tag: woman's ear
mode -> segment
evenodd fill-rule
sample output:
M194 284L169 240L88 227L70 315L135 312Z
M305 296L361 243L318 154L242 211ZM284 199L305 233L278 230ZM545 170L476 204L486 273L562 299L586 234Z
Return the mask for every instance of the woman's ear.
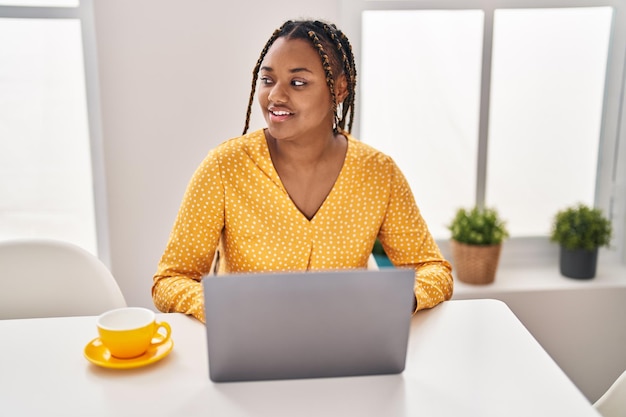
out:
M337 103L340 103L344 101L348 94L348 89L347 80L345 74L341 74L337 79L335 83L335 95Z

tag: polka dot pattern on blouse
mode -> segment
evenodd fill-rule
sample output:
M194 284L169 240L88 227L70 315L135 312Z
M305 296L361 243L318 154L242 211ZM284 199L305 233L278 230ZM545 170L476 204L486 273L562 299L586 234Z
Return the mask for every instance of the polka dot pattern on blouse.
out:
M348 135L348 148L344 164L333 188L313 218L309 221L292 202L272 163L263 130L259 130L241 137L228 140L210 152L195 172L187 188L167 245L153 280L152 294L156 307L165 312L184 312L204 321L204 311L201 278L210 273L216 250L220 246L221 269L227 273L366 268L375 240L379 238L391 261L398 267L408 267L416 269L415 294L419 309L430 308L452 296L453 284L450 264L443 258L420 213L407 182L391 158Z

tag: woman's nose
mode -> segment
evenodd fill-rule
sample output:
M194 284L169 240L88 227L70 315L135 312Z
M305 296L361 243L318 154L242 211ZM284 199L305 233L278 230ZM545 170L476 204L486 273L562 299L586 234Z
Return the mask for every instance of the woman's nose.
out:
M276 83L271 89L268 95L268 100L273 103L283 103L287 102L287 95L284 89L280 83Z

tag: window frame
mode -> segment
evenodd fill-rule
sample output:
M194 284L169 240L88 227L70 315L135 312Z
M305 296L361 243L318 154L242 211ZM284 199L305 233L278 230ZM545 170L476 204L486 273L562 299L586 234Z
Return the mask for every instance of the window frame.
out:
M97 255L105 265L110 266L110 254L105 172L99 85L98 79L98 67L93 0L80 0L76 7L60 6L56 7L48 6L43 7L35 6L18 6L0 5L0 18L39 19L71 19L80 21L82 49L84 60L84 74L85 78L87 119L92 172L96 235Z
M476 205L484 206L487 172L487 159L493 32L495 9L537 9L587 7L610 7L614 10L608 52L598 153L598 158L594 204L610 217L613 223L613 240L606 260L626 264L626 122L626 100L624 96L626 36L626 5L620 0L494 0L487 2L479 0L341 0L340 13L343 29L350 38L358 67L361 62L361 26L362 12L368 10L480 10L484 11L483 46L481 76L476 193ZM511 238L503 251L503 263L518 264L520 258L531 261L552 259L556 250L546 237ZM357 99L355 103L355 117L358 121L360 113L360 87L357 83ZM442 241L440 245L444 254L448 255L448 242ZM360 138L357 122L352 133Z

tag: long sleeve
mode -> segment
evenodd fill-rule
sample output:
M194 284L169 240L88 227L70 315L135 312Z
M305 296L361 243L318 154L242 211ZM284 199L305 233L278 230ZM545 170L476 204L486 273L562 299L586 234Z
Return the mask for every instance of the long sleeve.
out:
M187 188L165 250L160 260L157 271L153 278L152 295L156 307L163 312L180 312L192 315L204 322L204 303L202 287L200 282L203 276L209 273L215 252L224 223L224 193L221 180L219 160L214 153L210 153L195 172Z
M379 238L392 263L398 267L410 267L415 269L416 275L414 290L417 302L417 310L431 308L440 303L451 298L453 290L453 281L450 263L444 259L425 222L415 202L413 195L405 178L397 166L393 163L391 179L392 183L390 199L386 217L379 234Z

